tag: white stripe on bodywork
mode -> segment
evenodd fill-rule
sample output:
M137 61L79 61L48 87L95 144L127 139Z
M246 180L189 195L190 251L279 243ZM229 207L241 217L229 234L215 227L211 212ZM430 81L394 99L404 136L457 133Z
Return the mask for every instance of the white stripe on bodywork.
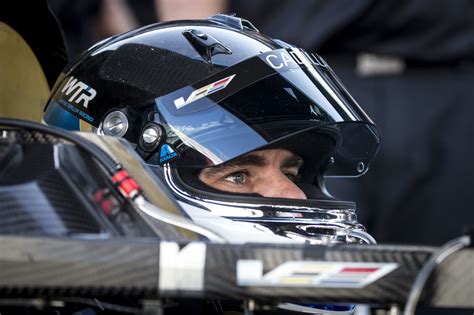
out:
M204 243L190 243L180 250L179 245L173 242L161 242L160 245L159 283L159 291L165 291L169 290L173 291L177 290L200 291L204 289L204 275L205 265L206 247Z

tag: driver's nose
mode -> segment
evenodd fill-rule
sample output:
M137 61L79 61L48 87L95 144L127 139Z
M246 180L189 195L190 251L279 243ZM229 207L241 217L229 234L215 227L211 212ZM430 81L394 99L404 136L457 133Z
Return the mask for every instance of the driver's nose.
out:
M307 198L303 191L292 181L280 171L279 172L266 177L265 180L261 180L259 184L255 186L255 192L265 197L285 198L296 199L307 199Z

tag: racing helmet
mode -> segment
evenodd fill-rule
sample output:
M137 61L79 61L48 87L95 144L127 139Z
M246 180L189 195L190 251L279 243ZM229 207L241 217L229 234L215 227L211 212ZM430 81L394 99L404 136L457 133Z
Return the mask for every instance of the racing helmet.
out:
M214 222L239 222L270 235L315 244L352 243L374 243L373 239L357 221L354 202L335 200L325 188L325 179L329 177L355 177L364 175L381 142L380 131L343 86L325 60L316 54L263 34L247 20L231 15L217 14L205 20L186 20L158 23L109 38L93 46L66 67L55 84L43 116L44 123L72 130L88 131L127 139L151 167L167 184L190 218L204 225ZM221 165L254 151L270 148L285 148L305 160L297 184L309 199L303 200L263 197L259 195L224 192L210 187L199 181L196 175L203 168ZM235 237L240 239L242 234L236 233Z

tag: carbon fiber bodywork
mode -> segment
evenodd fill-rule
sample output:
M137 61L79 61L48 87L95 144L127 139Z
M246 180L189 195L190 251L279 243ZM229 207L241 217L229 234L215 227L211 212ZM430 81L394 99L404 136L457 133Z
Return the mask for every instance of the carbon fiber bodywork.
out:
M91 157L72 144L51 136L36 132L4 130L0 139L0 214L3 218L0 222L0 234L7 235L77 237L85 236L106 238L121 236L150 236L154 235L138 216L116 191L112 184L104 175L104 170Z
M252 299L260 303L273 305L279 301L303 302L308 301L366 303L381 305L404 304L413 281L417 273L436 248L428 247L388 246L336 246L332 248L312 245L277 245L259 244L233 245L205 244L206 254L203 288L199 291L178 290L160 291L159 284L160 241L152 239L118 240L85 240L9 237L1 237L0 242L0 290L3 296L35 296L39 293L48 296L122 296L141 298L193 298L235 300ZM236 278L236 262L243 259L257 259L263 262L265 272L289 261L356 262L387 262L399 264L394 271L363 288L355 289L274 286L268 287L254 287L238 286ZM423 304L427 306L467 308L474 308L472 279L473 249L461 251L442 264L429 284ZM189 272L180 268L180 261L176 261L176 272Z

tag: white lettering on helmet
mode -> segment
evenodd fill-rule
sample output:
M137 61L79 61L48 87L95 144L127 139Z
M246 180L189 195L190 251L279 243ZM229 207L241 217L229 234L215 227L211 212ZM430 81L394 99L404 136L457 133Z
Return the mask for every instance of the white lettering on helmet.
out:
M282 52L281 55L281 57L286 67L287 66L288 66L291 61L292 63L296 64L295 60L291 58L289 54L285 52Z
M266 55L265 60L272 68L277 69L281 69L287 67L293 67L297 65L303 67L314 66L314 65L318 66L327 67L327 65L323 63L317 58L313 54L313 56L302 50L294 48L294 49Z
M265 57L266 62L273 68L276 69L280 69L284 67L288 67L292 62L296 66L299 63L293 59L288 52L284 51L277 54L270 54Z
M82 82L71 76L62 89L62 91L65 95L70 96L68 100L70 102L74 102L79 105L82 101L84 107L87 108L89 103L97 94L96 90Z
M270 59L270 58L274 58L278 59L278 56L276 55L270 54L268 55L267 55L265 59L266 59L267 62L271 67L275 69L279 69L283 67L283 63L280 62L279 64L274 64Z

